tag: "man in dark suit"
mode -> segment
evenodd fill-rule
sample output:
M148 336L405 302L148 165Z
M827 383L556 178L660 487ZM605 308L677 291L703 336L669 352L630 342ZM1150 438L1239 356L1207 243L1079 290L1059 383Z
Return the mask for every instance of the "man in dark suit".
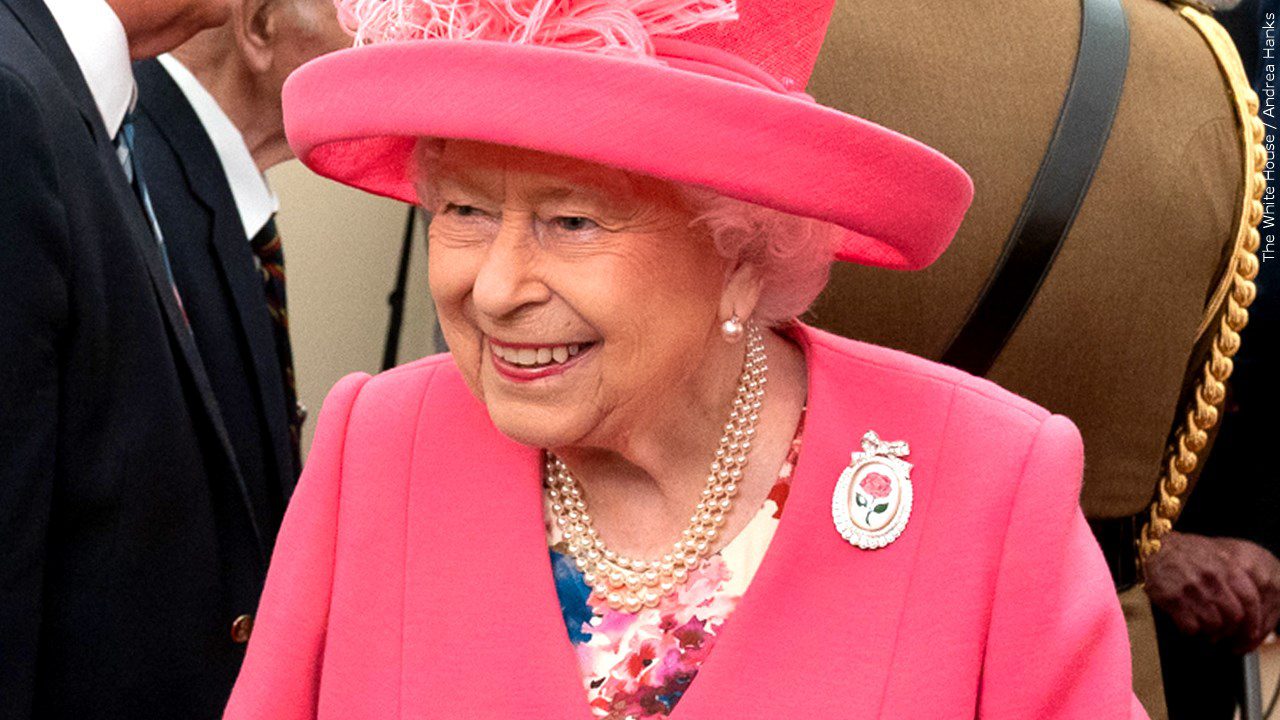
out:
M281 86L288 73L313 56L351 44L350 36L341 30L330 0L237 0L229 23L201 34L169 55L135 64L139 93L136 143L140 163L150 186L150 199L166 242L174 277L240 469L268 543L272 542L297 477L299 429L304 415L297 404L285 301L283 251L273 218L277 205L262 172L291 156L284 134L280 103Z
M229 16L224 0L0 0L0 372L0 719L218 718L244 653L232 626L243 634L260 592L269 546L256 501L245 486L177 291L134 151L130 59L161 52Z

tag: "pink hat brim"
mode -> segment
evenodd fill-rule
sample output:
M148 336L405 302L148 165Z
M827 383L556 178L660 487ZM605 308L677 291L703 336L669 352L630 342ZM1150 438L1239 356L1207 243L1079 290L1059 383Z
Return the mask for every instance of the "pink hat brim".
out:
M475 140L568 156L694 186L789 213L830 222L848 231L836 256L841 260L894 269L919 269L933 262L951 241L973 197L972 181L960 166L929 146L873 123L798 97L694 72L598 54L542 46L482 41L431 40L380 44L341 51L315 59L293 73L284 86L284 121L290 145L303 163L322 176L374 193L412 203L418 201L409 165L417 137Z

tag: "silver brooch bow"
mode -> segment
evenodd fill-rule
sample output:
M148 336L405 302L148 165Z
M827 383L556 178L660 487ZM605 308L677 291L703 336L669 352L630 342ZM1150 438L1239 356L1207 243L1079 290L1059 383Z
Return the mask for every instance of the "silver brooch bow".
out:
M864 454L869 455L904 457L910 453L908 444L904 441L898 441L886 442L881 440L875 431L870 430L862 437L861 446Z

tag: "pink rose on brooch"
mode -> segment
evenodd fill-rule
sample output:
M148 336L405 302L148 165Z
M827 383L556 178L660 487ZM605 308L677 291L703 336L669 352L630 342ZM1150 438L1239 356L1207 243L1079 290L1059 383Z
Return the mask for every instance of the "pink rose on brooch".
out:
M860 507L867 508L865 521L866 526L871 527L871 518L889 509L889 502L877 502L888 497L892 490L892 482L881 474L872 472L865 475L859 484L855 497L856 504Z

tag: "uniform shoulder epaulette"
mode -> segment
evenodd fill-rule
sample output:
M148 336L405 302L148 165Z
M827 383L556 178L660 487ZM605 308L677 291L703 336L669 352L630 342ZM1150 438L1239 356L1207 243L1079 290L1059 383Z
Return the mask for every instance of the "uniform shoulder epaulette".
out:
M1259 98L1252 88L1235 45L1225 29L1209 14L1210 6L1200 2L1173 2L1179 13L1200 32L1213 53L1234 104L1240 130L1244 187L1231 254L1208 302L1196 334L1198 352L1188 366L1189 393L1180 410L1184 419L1174 425L1148 521L1142 528L1139 553L1143 561L1160 550L1161 538L1171 531L1202 465L1201 461L1218 426L1235 355L1241 346L1240 332L1248 322L1248 308L1257 293L1254 281L1258 272L1259 226L1264 214L1263 201L1269 177L1265 127L1259 116Z

